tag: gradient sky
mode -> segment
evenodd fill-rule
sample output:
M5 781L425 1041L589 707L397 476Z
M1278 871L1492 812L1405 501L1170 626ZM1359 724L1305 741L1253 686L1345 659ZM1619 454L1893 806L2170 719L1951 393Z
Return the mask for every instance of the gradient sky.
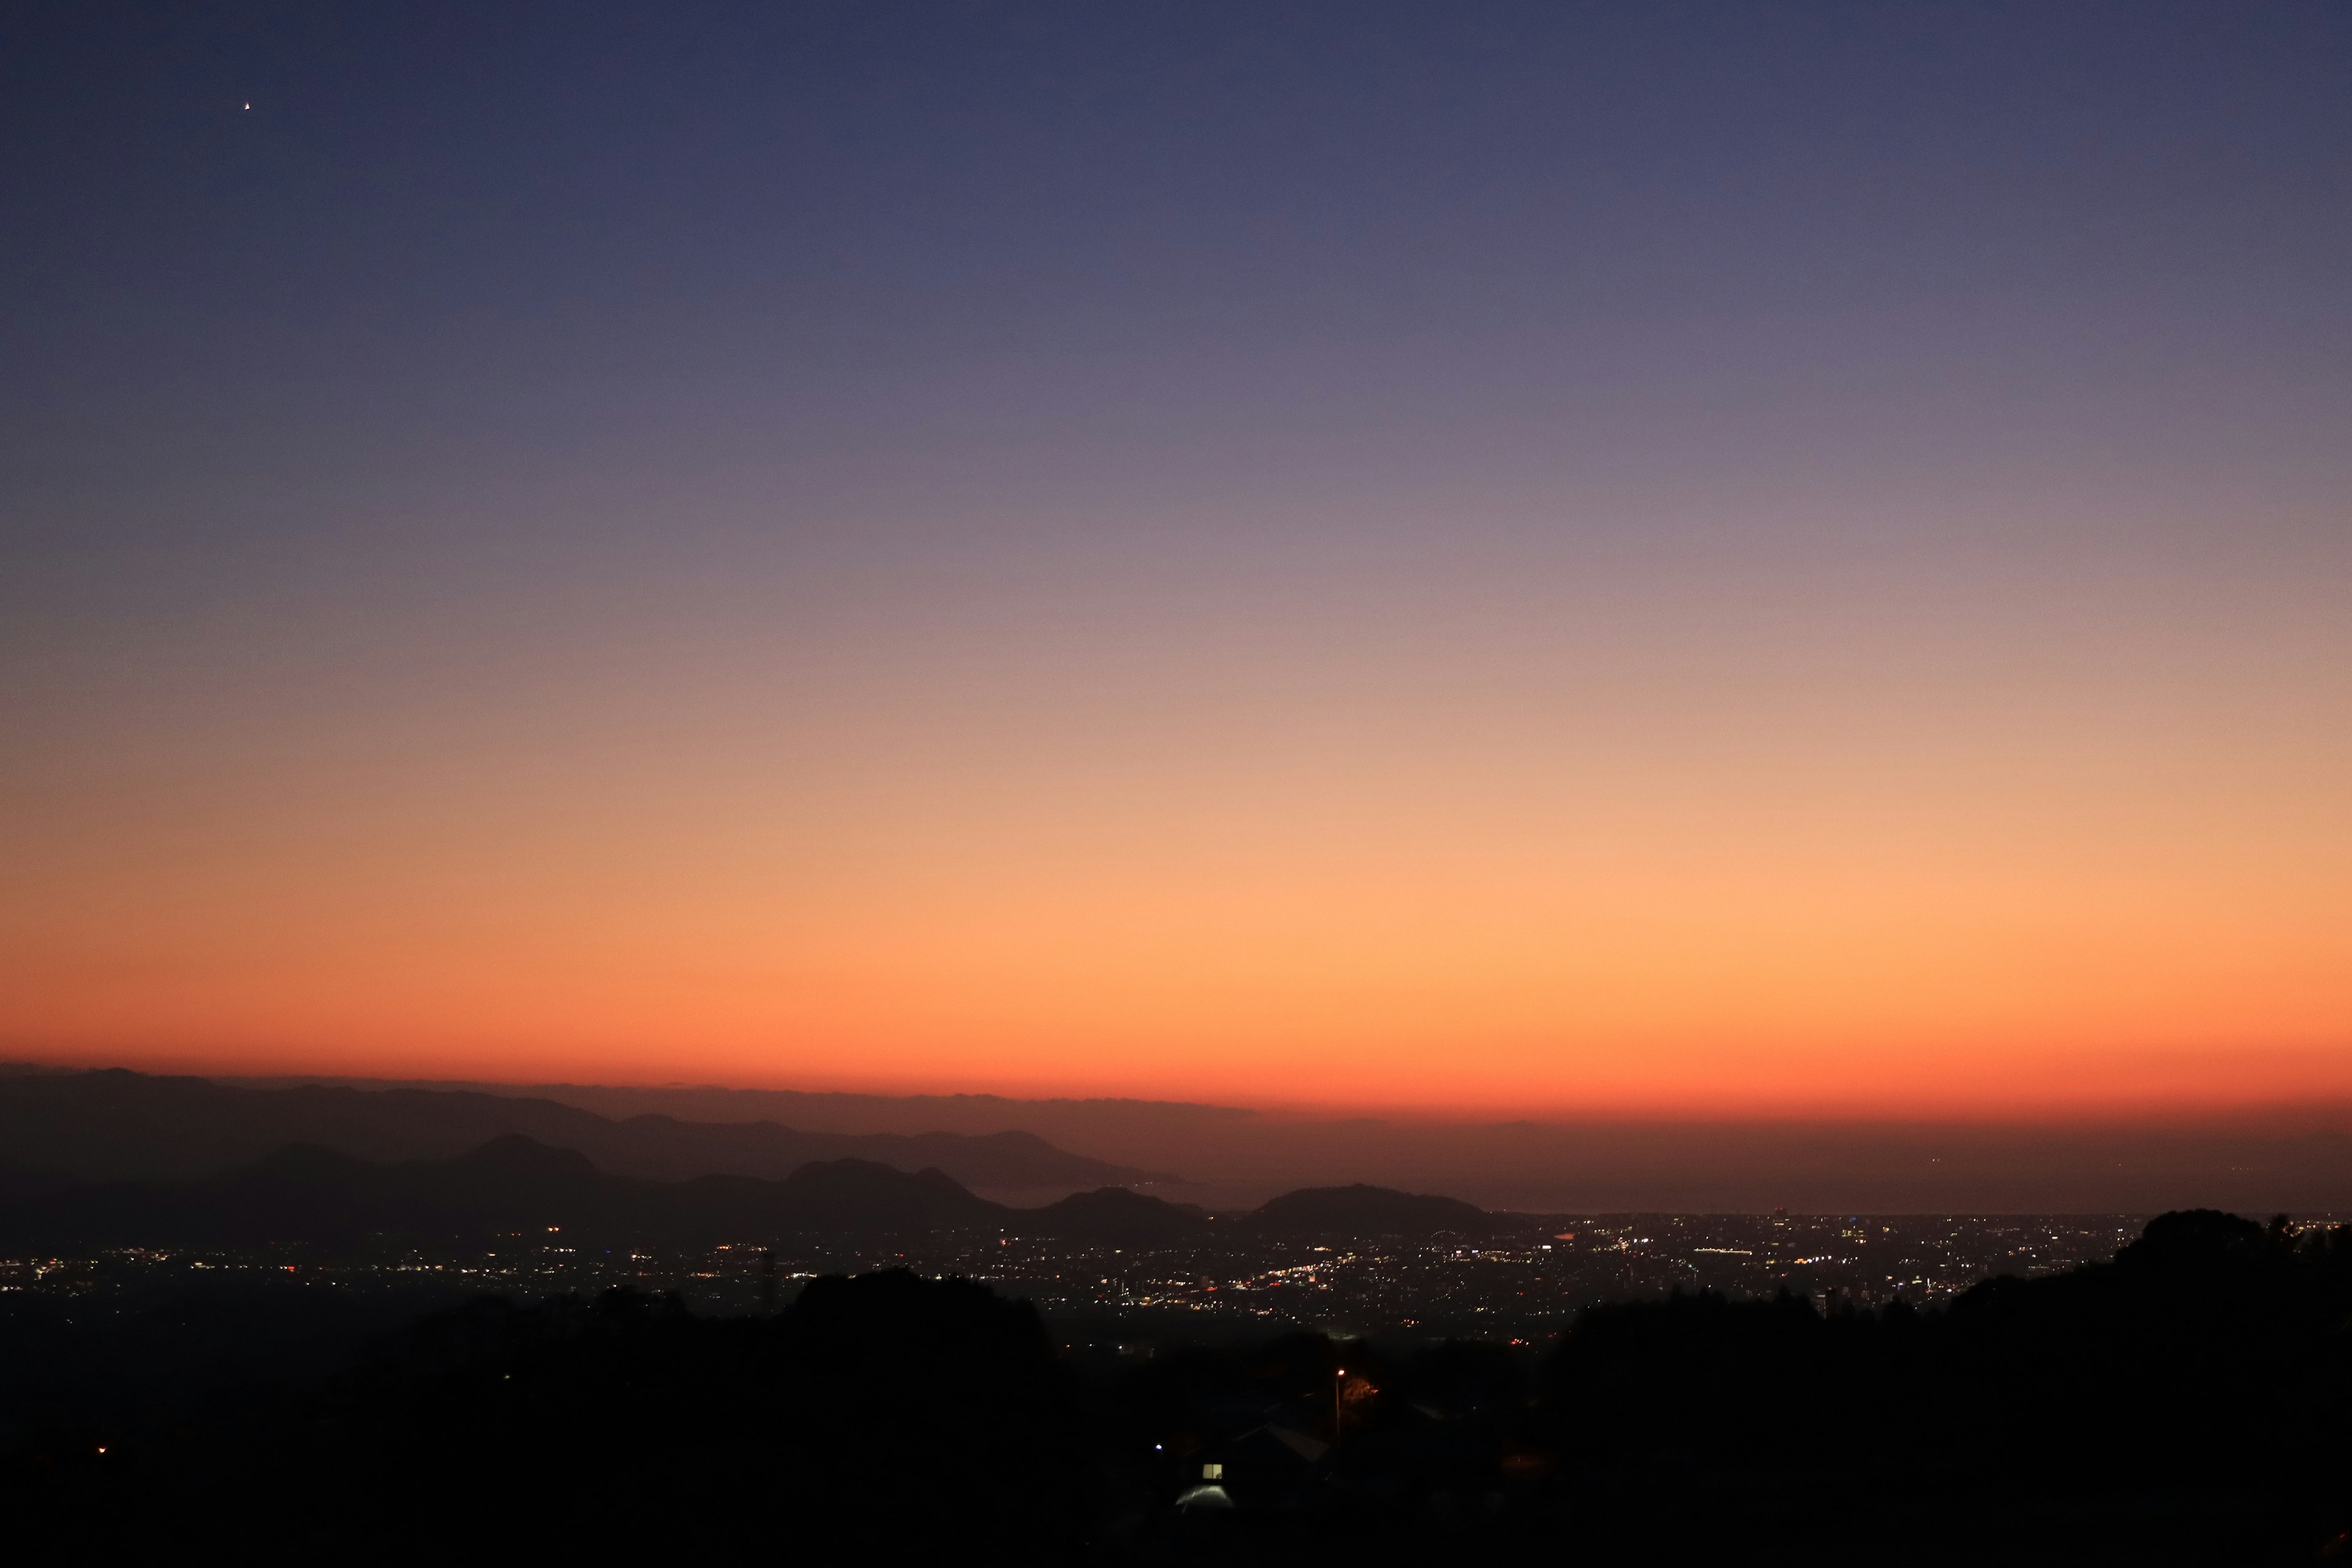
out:
M2352 1092L2352 10L2311 5L12 5L0 19L0 1047L20 1058L205 1068L1085 1093L1448 1110L2080 1114Z

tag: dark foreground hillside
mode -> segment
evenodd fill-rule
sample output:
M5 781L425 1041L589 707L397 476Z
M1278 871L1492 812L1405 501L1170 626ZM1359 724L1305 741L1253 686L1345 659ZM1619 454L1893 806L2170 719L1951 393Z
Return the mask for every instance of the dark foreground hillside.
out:
M894 1272L818 1281L773 1318L698 1318L663 1299L624 1293L526 1307L478 1299L392 1329L301 1296L173 1303L78 1325L73 1303L17 1295L0 1307L1 1502L18 1549L42 1556L227 1548L247 1555L486 1561L521 1553L753 1551L814 1561L955 1559L1162 1563L1348 1562L2279 1563L2325 1562L2352 1521L2352 1240L2198 1212L2164 1215L2114 1262L2030 1282L1993 1280L1943 1312L1821 1313L1799 1299L1736 1303L1704 1295L1592 1310L1548 1353L1461 1342L1412 1351L1297 1333L1251 1344L1171 1349L1085 1374L1065 1359L1033 1310L971 1284Z

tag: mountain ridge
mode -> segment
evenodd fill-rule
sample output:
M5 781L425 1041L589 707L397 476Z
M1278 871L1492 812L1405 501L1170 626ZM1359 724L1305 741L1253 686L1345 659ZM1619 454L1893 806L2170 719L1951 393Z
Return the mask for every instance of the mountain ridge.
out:
M373 1163L318 1144L288 1144L247 1165L188 1179L84 1183L0 1202L0 1246L68 1250L89 1247L313 1247L338 1252L381 1245L483 1244L499 1237L562 1238L562 1245L761 1243L804 1233L886 1235L952 1228L1113 1245L1153 1245L1274 1228L1286 1235L1437 1234L1433 1216L1463 1232L1491 1230L1500 1220L1457 1200L1361 1186L1310 1192L1288 1206L1275 1199L1272 1225L1253 1225L1251 1215L1218 1217L1126 1188L1106 1187L1026 1210L979 1196L936 1167L911 1173L856 1157L809 1163L780 1180L720 1173L672 1183L604 1172L583 1153L507 1133L448 1160Z
M668 1182L719 1173L780 1179L813 1161L865 1158L901 1170L940 1169L975 1188L1077 1191L1103 1186L1172 1184L1182 1178L1072 1152L1029 1132L815 1133L769 1121L698 1123L653 1112L619 1120L550 1100L463 1090L301 1085L256 1089L200 1078L102 1068L86 1072L0 1075L0 1157L15 1167L91 1181L199 1176L247 1164L288 1144L316 1144L376 1162L452 1157L509 1133L580 1152L611 1173Z

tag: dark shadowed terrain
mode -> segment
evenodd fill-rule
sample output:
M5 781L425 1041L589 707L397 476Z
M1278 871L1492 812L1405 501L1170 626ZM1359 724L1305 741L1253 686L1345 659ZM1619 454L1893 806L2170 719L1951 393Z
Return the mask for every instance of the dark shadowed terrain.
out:
M1540 1560L1605 1563L2304 1563L2342 1556L2352 1505L2352 1232L2291 1232L2198 1210L2164 1215L2111 1263L1979 1286L1943 1310L1822 1311L1801 1297L1734 1301L1704 1293L1587 1310L1551 1347L1339 1340L1315 1333L1140 1345L1112 1360L1071 1358L1035 1311L971 1283L892 1271L816 1280L782 1312L712 1318L629 1290L524 1306L491 1298L390 1312L299 1289L175 1294L108 1315L39 1297L0 1298L0 1497L16 1546L50 1558L197 1550L376 1560L784 1550L830 1559L1191 1564Z
M2110 1220L1624 1215L1545 1219L1364 1183L1310 1185L1217 1211L1107 1183L1029 1207L997 1203L942 1168L834 1154L771 1176L720 1170L666 1180L509 1129L448 1153L434 1142L516 1117L625 1150L643 1126L548 1100L442 1090L256 1089L106 1072L0 1080L9 1158L0 1192L0 1503L24 1549L47 1554L207 1550L375 1559L771 1550L898 1560L985 1552L1040 1563L1419 1563L1471 1556L1629 1563L2306 1563L2352 1545L2352 1231L2193 1209L2163 1215L2126 1247ZM1093 1167L1044 1142L837 1133L806 1145L1038 1151L1066 1174ZM656 1122L671 1151L721 1151L744 1124ZM245 1140L290 1125L330 1133L226 1163ZM800 1135L772 1122L756 1135L774 1158ZM705 1306L642 1284L666 1268Z

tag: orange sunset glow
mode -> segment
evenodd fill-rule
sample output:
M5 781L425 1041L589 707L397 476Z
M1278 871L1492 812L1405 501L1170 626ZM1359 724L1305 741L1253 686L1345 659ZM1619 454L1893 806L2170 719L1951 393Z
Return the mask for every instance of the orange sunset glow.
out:
M1224 102L1218 119L1097 123L1049 98L910 127L897 89L805 104L760 89L758 130L723 138L689 114L658 158L566 98L530 100L560 159L469 136L448 167L515 200L445 200L397 173L440 132L389 97L355 121L273 121L266 92L191 143L275 226L250 235L197 194L140 207L141 254L185 258L135 289L100 250L48 279L18 363L55 388L17 420L0 582L0 1051L19 1060L268 1072L1147 1097L1450 1113L2110 1115L2352 1095L2352 574L2335 174L2277 149L2325 144L2117 78L2115 124L2160 105L2208 130L2135 140L2027 73L2000 113L1870 87L1945 68L1890 35L1885 72L1736 49L1653 101L1637 69L1565 96L1497 56L1419 123L1376 93L1258 99L1206 62L1171 103ZM2263 97L2286 120L2337 100L2331 80Z
M2352 962L2341 685L2314 659L2341 639L2284 585L2184 626L2110 592L2093 647L2063 581L2026 591L1927 583L1941 563L1895 557L1830 592L1776 574L1732 606L1653 567L1591 586L1556 557L1557 597L1429 575L1277 613L1232 584L1173 591L1217 602L1121 629L1096 605L1007 586L950 625L820 674L787 591L720 595L695 631L615 649L562 626L565 658L520 655L484 623L425 673L347 672L341 700L281 669L259 679L272 700L215 730L154 703L131 737L77 715L58 721L64 762L15 788L3 1027L27 1052L223 1070L302 1070L1118 1095L1465 1111L2038 1113L2241 1102L2352 1091ZM878 590L869 613L893 629L918 613Z

